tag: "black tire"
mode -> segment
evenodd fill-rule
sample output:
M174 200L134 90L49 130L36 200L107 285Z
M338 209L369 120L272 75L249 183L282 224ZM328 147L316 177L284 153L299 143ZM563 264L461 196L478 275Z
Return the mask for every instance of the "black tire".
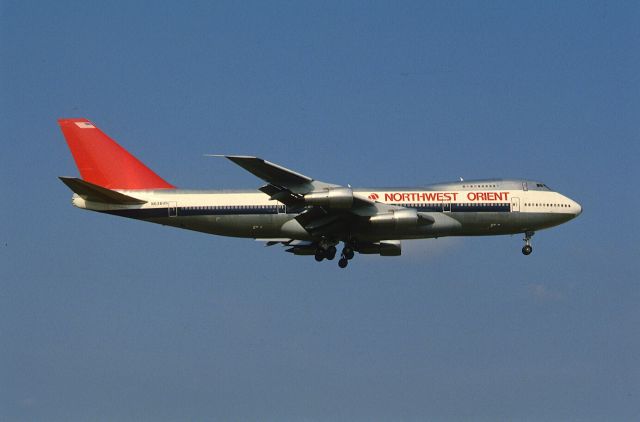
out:
M525 255L530 255L532 252L532 247L529 245L525 245L522 249L522 253Z
M325 252L322 248L318 248L315 253L315 259L317 262L321 262L326 256L325 257Z
M337 250L335 246L330 246L330 247L326 249L325 253L327 261L328 260L333 260L335 257L337 253Z
M348 264L349 261L345 258L343 256L338 262L338 266L341 268L346 268Z
M345 246L342 253L344 257L348 260L350 260L354 258L354 255L355 253L353 249L346 247Z

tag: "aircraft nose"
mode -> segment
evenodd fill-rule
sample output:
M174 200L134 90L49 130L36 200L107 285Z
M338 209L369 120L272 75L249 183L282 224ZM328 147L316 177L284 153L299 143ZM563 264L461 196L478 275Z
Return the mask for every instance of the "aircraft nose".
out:
M578 203L574 201L574 205L575 213L576 217L580 215L582 212L582 206Z

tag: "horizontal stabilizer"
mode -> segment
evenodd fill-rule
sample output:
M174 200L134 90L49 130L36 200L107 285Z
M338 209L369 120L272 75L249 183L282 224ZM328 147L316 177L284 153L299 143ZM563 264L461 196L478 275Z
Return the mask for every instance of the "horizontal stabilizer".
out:
M64 177L59 177L61 181L67 185L71 190L86 200L96 202L127 205L137 205L146 203L148 201L141 200L97 185L78 178Z

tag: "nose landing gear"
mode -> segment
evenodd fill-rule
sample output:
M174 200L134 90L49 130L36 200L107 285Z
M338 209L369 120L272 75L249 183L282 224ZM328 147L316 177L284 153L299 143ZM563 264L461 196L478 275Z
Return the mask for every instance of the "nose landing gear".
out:
M525 255L529 255L532 253L533 249L531 245L531 238L535 233L532 231L527 231L523 240L524 240L525 244L522 249L522 253Z

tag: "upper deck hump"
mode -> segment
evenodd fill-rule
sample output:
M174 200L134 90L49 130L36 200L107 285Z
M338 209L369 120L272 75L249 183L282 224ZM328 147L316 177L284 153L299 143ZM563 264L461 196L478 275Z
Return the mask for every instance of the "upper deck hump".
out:
M448 182L442 182L419 186L406 187L376 187L358 188L357 191L387 191L391 190L398 191L413 191L417 190L428 191L464 191L487 190L534 190L551 191L544 183L523 179L475 179L473 180L468 180Z

